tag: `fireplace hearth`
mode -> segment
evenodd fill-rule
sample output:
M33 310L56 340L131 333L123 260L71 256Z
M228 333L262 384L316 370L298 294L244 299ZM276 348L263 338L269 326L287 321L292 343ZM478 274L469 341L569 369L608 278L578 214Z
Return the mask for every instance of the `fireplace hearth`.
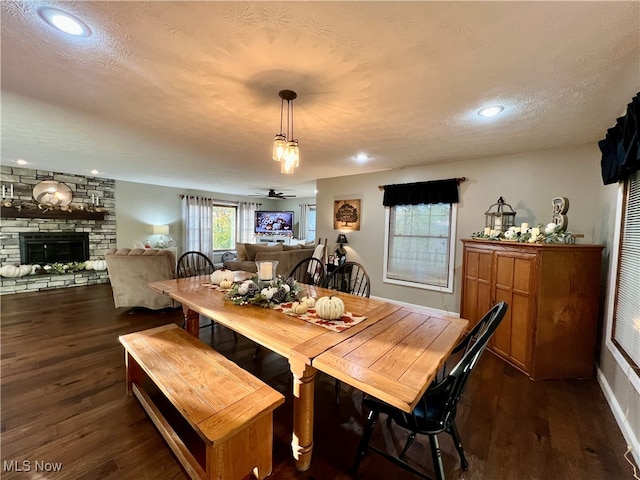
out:
M21 264L49 264L58 262L62 263L73 262L82 262L90 259L89 248L89 233L61 233L19 233L20 254Z

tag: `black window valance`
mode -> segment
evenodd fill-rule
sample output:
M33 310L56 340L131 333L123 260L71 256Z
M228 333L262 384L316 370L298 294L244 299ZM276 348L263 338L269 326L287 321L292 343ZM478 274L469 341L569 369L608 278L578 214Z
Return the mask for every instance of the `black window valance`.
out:
M640 150L639 146L640 138L639 132L640 128L640 92L627 107L627 113L622 117L618 118L615 126L607 130L606 138L597 143L602 153L601 166L601 171L604 185L609 184L623 180L640 169Z
M384 189L383 206L409 205L447 203L458 203L459 199L458 194L458 183L464 179L453 178L451 179L421 182L402 184L386 185L382 187Z

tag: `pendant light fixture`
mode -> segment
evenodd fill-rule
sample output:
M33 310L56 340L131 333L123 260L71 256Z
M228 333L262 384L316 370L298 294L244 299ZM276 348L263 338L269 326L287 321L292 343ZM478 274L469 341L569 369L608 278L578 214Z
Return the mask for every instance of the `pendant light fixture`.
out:
M294 139L293 126L293 102L297 97L296 92L289 90L283 90L278 93L281 99L280 133L276 134L274 140L272 156L273 160L281 162L281 173L286 174L293 174L295 167L299 167L299 153L298 140ZM286 132L283 131L284 105L286 99L287 105Z

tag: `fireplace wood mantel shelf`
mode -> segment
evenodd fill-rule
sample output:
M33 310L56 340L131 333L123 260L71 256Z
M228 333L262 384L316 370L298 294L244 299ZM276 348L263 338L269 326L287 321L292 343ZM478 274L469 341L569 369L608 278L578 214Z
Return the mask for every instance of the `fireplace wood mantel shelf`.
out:
M10 207L2 207L0 210L0 217L5 218L30 218L53 219L86 220L103 220L108 213L105 211L95 212L97 211L79 210L68 211L58 210L50 210L30 209Z

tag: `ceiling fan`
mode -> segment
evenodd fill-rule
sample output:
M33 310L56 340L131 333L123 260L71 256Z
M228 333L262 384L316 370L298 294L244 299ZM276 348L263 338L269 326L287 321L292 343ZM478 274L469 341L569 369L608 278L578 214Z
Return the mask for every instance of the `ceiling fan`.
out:
M289 198L296 197L296 195L286 195L282 192L276 192L275 189L269 189L267 194L260 194L250 195L248 196L253 196L262 197L270 199L284 199Z

